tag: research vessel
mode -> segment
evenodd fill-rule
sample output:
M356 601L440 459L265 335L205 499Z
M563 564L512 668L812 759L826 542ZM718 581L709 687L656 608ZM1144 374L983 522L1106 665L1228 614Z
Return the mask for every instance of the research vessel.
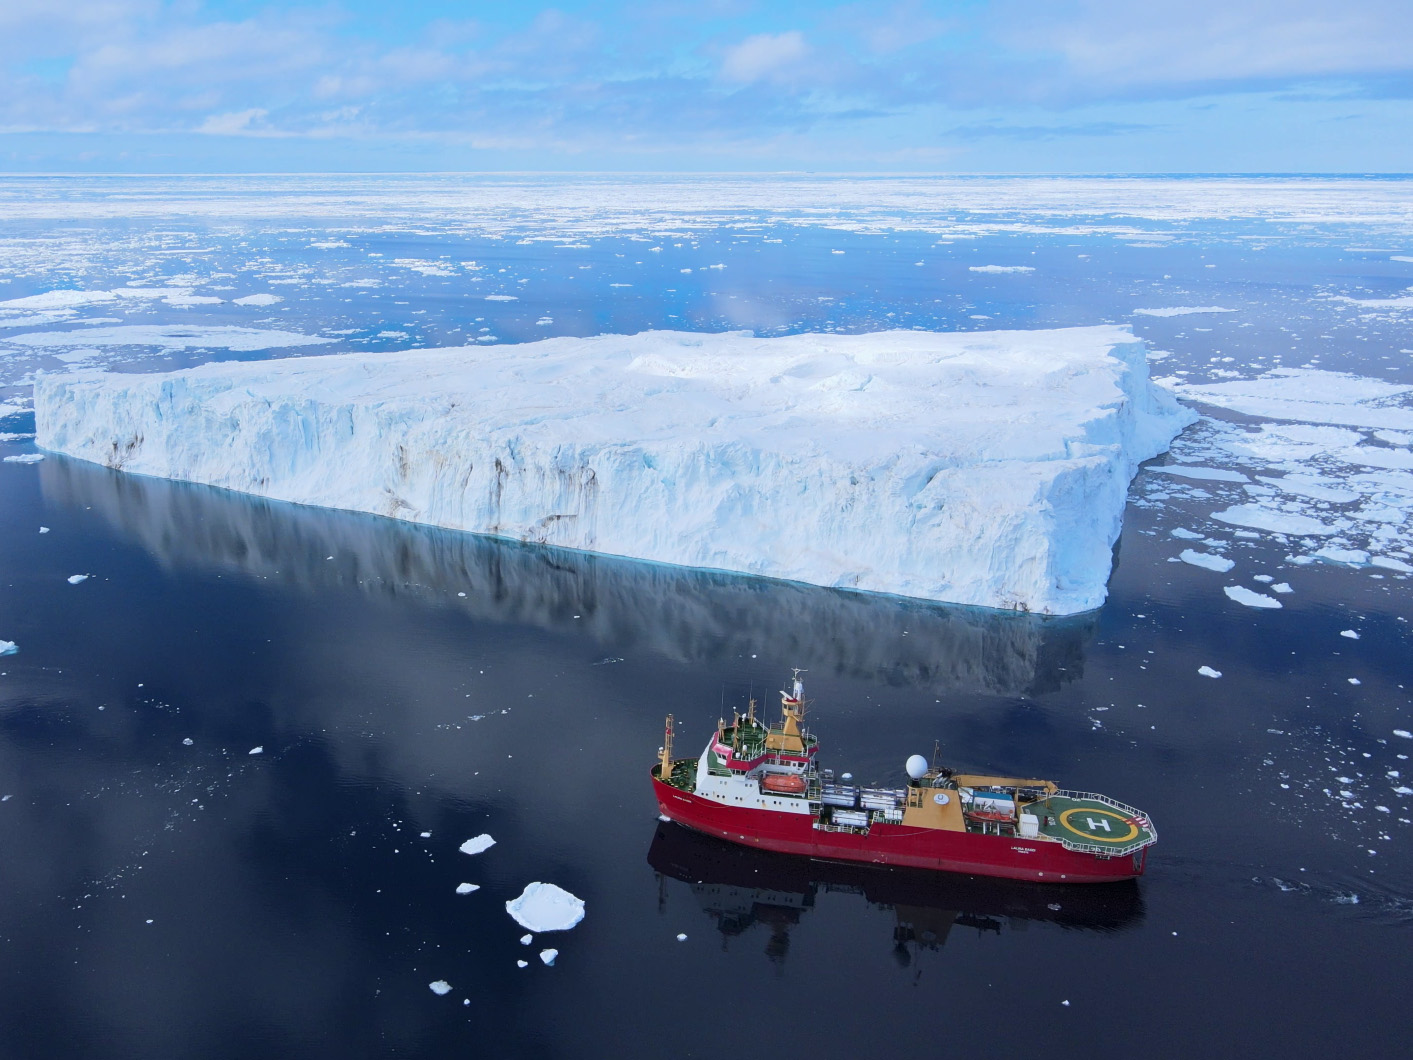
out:
M914 754L905 763L906 787L861 787L817 764L818 739L803 725L807 708L801 672L796 670L789 690L781 691L781 722L773 727L758 720L753 698L746 713L721 720L699 756L673 758L674 720L669 714L658 762L651 768L652 781L661 815L686 827L746 846L789 854L1054 883L1092 883L1141 877L1158 834L1150 819L1138 810L1102 794L1060 789L1053 781L957 772Z

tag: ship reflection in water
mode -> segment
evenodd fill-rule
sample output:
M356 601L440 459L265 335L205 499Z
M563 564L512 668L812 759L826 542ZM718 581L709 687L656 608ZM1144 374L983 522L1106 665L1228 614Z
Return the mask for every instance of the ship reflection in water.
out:
M908 966L920 950L939 950L956 927L995 935L1039 920L1064 928L1101 932L1119 932L1140 923L1145 912L1137 881L1088 885L1051 885L818 860L754 850L715 839L670 822L659 822L647 858L659 877L684 881L725 940L743 935L758 923L770 932L764 951L773 962L785 960L792 930L824 894L859 895L868 905L893 911L892 952L900 964ZM659 899L664 911L668 897L665 887Z

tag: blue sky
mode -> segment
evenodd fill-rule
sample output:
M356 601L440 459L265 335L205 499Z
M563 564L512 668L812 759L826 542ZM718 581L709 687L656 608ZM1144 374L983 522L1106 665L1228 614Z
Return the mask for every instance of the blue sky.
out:
M0 7L0 167L6 171L639 170L1015 172L1410 172L1413 168L1413 4L1408 0L888 0L871 3L754 3L738 0L636 3L330 2L267 4L220 0L5 0Z

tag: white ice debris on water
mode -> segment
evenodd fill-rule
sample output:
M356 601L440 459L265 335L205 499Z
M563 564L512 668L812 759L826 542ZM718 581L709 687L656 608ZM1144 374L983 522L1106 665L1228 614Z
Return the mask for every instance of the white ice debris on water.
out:
M1354 640L1360 639L1360 634L1356 631L1352 629L1348 629L1340 631L1339 636Z
M479 885L474 884L467 882L463 882L458 885L455 892L459 895L469 894L479 890Z
M1199 480L1237 482L1249 482L1248 476L1240 472L1224 469L1176 465L1154 466L1153 471Z
M1056 614L1083 612L1102 604L1130 480L1140 462L1160 453L1194 416L1149 380L1144 347L1124 327L1104 326L1027 332L811 334L761 339L746 333L651 332L481 347L212 363L174 373L41 375L35 387L39 447L131 472L194 481L277 498L636 558L939 600Z
M248 751L248 755L259 755L263 754L263 745L254 747Z
M968 271L986 274L1021 274L1035 272L1034 267L1023 266L982 265L984 266L970 266Z
M44 454L38 453L29 453L27 454L8 455L3 458L3 462L17 464L34 464L44 460Z
M1133 310L1133 315L1138 315L1162 318L1201 314L1221 314L1234 312L1234 310L1217 306L1192 307L1180 306L1179 307L1157 308L1140 308Z
M519 941L521 945L526 946L530 945L533 941L533 934L527 933L520 938Z
M523 969L528 967L528 961L519 958L516 962L517 967Z
M1180 553L1179 558L1185 563L1221 573L1229 571L1235 566L1234 561L1218 555L1187 549Z
M1278 609L1284 607L1281 603L1272 597L1254 591L1244 586L1226 586L1223 591L1227 597L1235 602L1249 607L1267 609Z
M81 346L122 346L149 345L172 349L201 348L217 348L240 352L333 343L335 339L277 330L248 328L232 326L123 325L62 332L33 332L7 338L7 342L16 345L50 348Z
M0 656L6 656L18 653L18 646L16 642L7 640L0 640Z
M450 992L452 988L450 984L444 980L437 980L429 984L429 988L436 994L440 996L445 995Z
M1413 739L1413 734L1406 730L1400 729L1396 729L1392 731L1394 736L1406 739Z
M488 834L484 833L463 842L459 848L460 852L470 855L478 854L488 849L495 844L495 840Z
M521 926L534 933L568 930L578 924L584 917L584 902L572 894L551 883L533 882L527 885L520 896L506 903L506 910Z
M1221 671L1216 670L1210 666L1204 665L1198 668L1198 674L1211 678L1220 678L1222 675Z
M91 576L87 574L77 574L68 576L67 581L70 585L77 585L88 579Z
M540 951L539 957L546 966L552 966L558 954L558 949L547 948Z
M687 940L688 936L684 933L679 933L676 937L677 941L682 942Z
M278 303L283 300L280 296L269 293L259 293L233 299L233 304L244 306L268 306Z

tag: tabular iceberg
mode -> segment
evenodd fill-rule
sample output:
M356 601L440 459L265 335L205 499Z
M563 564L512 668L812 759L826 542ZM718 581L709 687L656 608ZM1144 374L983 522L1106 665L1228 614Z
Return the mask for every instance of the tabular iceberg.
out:
M747 333L701 334L667 332L552 339L526 344L217 363L161 375L83 373L39 377L35 385L37 441L41 448L131 472L194 481L274 498L643 559L975 605L1058 614L1086 611L1102 603L1130 477L1195 416L1149 380L1143 344L1120 326L1023 332L814 334L762 339Z

